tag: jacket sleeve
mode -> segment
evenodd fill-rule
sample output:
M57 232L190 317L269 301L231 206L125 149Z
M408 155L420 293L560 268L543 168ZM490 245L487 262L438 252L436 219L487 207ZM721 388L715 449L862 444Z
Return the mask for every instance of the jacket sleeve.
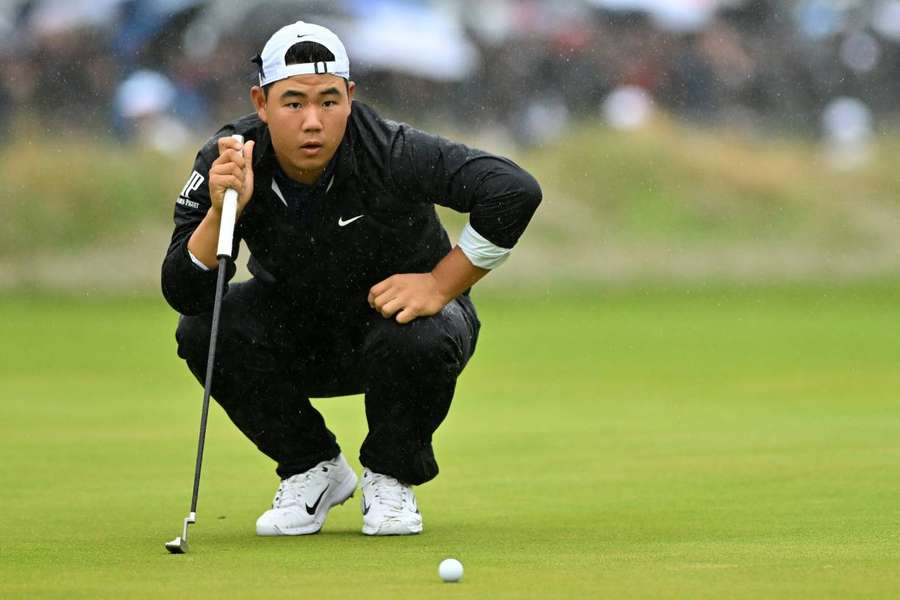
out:
M174 231L162 266L161 281L163 295L174 309L183 315L194 315L211 311L214 301L218 269L205 270L194 263L188 251L188 240L205 216L211 205L208 183L209 169L217 153L214 137L197 155L192 172L176 200L174 212ZM229 261L225 280L229 280L234 276L236 269L233 261ZM233 254L236 259L239 245L238 231L236 229Z
M542 199L541 187L532 176L511 160L444 139L401 124L392 142L389 168L392 180L401 193L413 201L428 202L448 207L460 212L469 213L469 224L482 239L501 248L511 249L524 231Z

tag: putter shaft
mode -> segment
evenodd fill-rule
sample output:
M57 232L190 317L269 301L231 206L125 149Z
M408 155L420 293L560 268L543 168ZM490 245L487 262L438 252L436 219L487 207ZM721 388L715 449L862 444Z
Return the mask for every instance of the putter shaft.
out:
M182 536L165 544L167 550L171 553L185 553L188 549L188 526L196 522L196 514L199 492L199 488L207 425L210 393L211 389L222 297L224 293L225 274L227 269L227 256L219 256L217 284L212 319L210 340L201 416L200 428L195 466L192 496L189 515L184 519Z

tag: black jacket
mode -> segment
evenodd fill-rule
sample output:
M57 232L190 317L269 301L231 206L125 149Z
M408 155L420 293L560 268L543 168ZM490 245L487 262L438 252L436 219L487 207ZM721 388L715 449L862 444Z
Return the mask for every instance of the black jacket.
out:
M235 257L238 243L243 238L250 252L248 267L254 276L310 310L342 319L371 310L366 302L369 287L396 273L429 272L452 248L434 208L435 203L469 214L471 227L497 246L512 248L528 224L542 197L536 180L510 160L485 153L380 117L367 105L354 101L346 132L333 161L333 177L323 177L307 206L291 208L276 193L272 186L277 165L266 125L253 113L223 127L202 148L195 159L194 170L175 206L175 229L162 268L162 290L169 304L181 314L197 314L212 310L217 272L200 270L190 259L186 244L210 206L208 183L210 165L218 157L217 138L237 133L257 142L254 152L254 193L235 227ZM365 216L343 226L339 224L360 215ZM230 264L228 279L236 269Z

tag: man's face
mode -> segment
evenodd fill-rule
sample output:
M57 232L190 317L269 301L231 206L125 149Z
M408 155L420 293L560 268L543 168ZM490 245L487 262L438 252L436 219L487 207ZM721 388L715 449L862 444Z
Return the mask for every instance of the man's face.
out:
M269 87L267 98L260 87L255 87L250 91L259 116L268 125L273 145L280 165L287 175L305 183L314 183L334 155L343 138L350 113L355 84L350 81L349 88L341 77L328 74L296 75L276 82Z

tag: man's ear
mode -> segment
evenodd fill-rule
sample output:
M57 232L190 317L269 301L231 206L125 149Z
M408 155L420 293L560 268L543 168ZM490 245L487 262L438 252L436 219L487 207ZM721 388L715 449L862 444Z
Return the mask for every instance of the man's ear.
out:
M261 121L267 124L267 99L263 89L259 86L253 86L250 91L252 102Z
M349 81L347 86L348 96L351 102L353 100L356 87L356 86L355 82L351 81Z

